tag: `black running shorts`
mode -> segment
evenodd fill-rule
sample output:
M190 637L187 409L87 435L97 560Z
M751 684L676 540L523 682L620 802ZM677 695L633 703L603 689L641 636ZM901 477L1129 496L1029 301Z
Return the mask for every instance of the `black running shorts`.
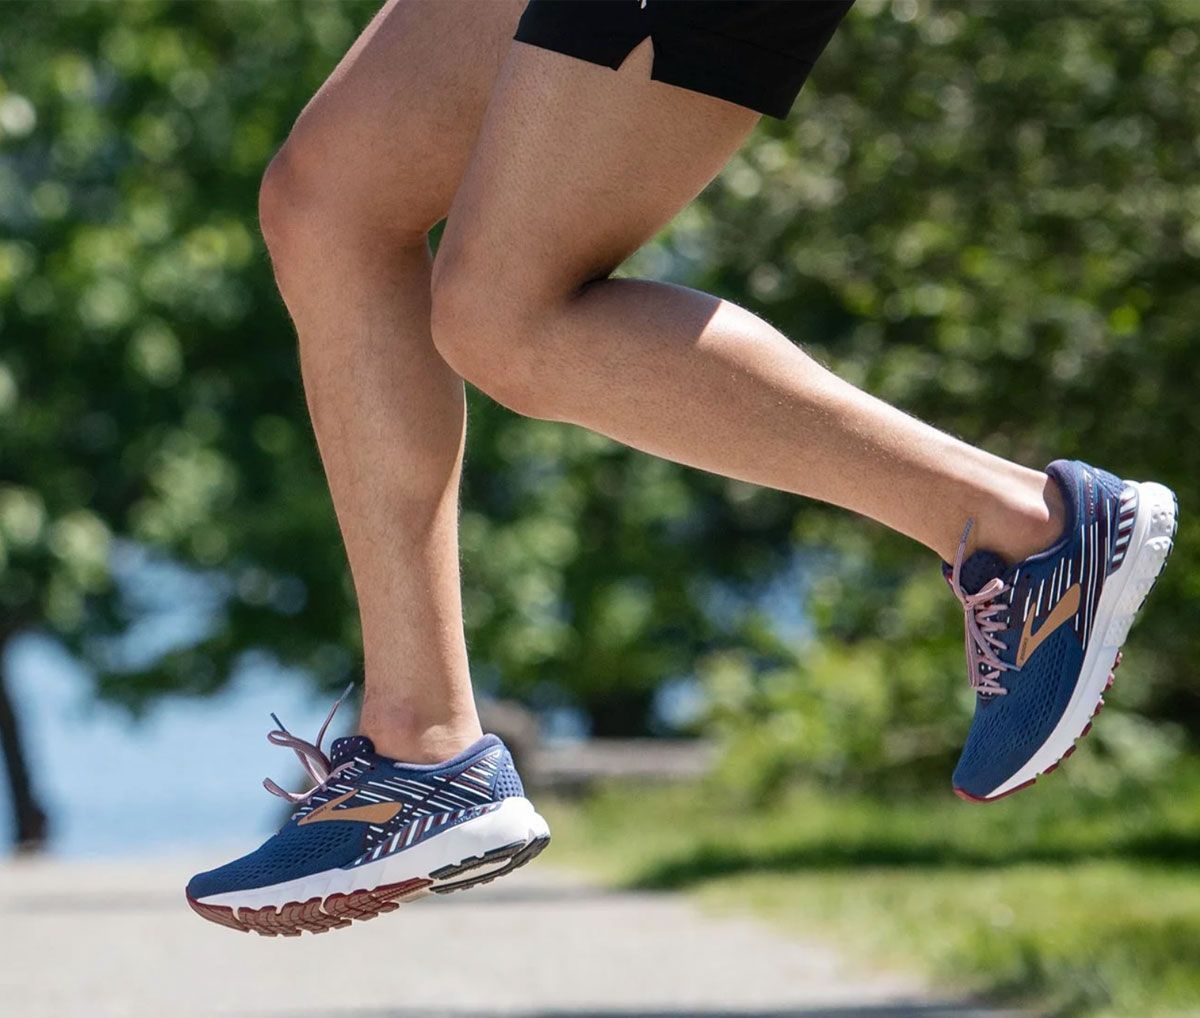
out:
M529 0L514 37L519 41L616 69L639 43L649 37L654 49L653 79L732 102L774 117L785 118L816 60L854 0Z

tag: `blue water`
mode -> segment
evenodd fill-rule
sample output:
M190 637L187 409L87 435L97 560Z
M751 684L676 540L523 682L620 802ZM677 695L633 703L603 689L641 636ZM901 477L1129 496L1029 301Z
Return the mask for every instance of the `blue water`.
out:
M106 857L172 853L198 854L217 847L251 849L281 822L287 806L261 788L261 778L270 775L287 788L307 787L292 753L266 743L270 711L276 712L292 732L313 739L330 703L310 693L301 675L261 666L245 670L224 694L203 699L167 697L143 718L134 721L124 710L95 702L87 674L50 639L23 636L9 648L8 670L39 795L52 818L52 854L77 857ZM0 839L11 836L10 806L6 782L0 782ZM352 707L336 720L331 737L343 733L355 717Z

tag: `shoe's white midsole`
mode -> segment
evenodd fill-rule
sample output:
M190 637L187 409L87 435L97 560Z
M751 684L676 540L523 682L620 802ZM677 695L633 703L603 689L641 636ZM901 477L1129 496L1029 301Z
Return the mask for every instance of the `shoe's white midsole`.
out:
M498 808L399 852L351 869L332 869L305 877L267 886L212 895L198 900L204 904L243 908L280 907L291 902L304 902L316 897L324 898L332 894L372 889L417 878L429 879L432 872L513 843L547 837L549 832L546 822L526 798L515 797L502 800ZM483 875L489 867L482 866L469 875ZM500 860L490 868L501 868L509 860ZM433 889L436 883L413 897Z
M1127 553L1121 564L1107 580L1097 604L1091 640L1085 654L1079 681L1061 719L1044 744L1021 769L985 797L995 798L1029 781L1063 758L1090 720L1104 691L1117 654L1138 611L1154 583L1171 548L1175 524L1176 502L1171 490L1155 482L1125 482L1138 490L1138 507Z

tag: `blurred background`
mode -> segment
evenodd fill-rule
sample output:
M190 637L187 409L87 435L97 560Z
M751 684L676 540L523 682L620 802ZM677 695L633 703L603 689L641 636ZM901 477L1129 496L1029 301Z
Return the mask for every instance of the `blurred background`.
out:
M1190 2L949 3L858 0L786 123L766 121L717 181L623 271L699 286L754 309L854 383L974 443L1033 466L1072 455L1175 488L1184 510L1174 557L1130 643L1104 716L1068 766L1027 794L980 811L954 801L947 780L973 708L962 661L961 613L926 551L844 513L644 457L582 430L520 419L472 392L462 524L466 616L476 684L497 726L518 733L536 780L554 788L559 857L622 885L684 890L817 930L859 954L1070 1014L1200 1014L1200 530L1190 509L1200 503L1200 7ZM302 106L378 6L372 2L63 2L5 2L0 13L0 736L6 771L0 828L21 852L115 858L246 848L281 819L257 779L290 768L263 740L271 709L300 734L314 732L332 695L359 676L360 644L352 590L304 406L292 329L274 285L254 214L259 176Z

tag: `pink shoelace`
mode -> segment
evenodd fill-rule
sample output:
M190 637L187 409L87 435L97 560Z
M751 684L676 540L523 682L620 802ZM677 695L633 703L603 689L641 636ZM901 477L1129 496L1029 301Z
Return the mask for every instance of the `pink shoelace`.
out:
M267 740L274 745L292 749L315 784L308 792L298 793L285 790L270 778L264 778L263 783L268 792L296 804L304 803L346 769L352 765L353 761L347 761L334 767L330 759L321 748L328 727L338 709L353 689L352 683L332 705L318 733L315 744L292 735L273 712L271 716L278 728L267 733Z
M1008 623L996 619L996 613L1008 610L1009 606L997 600L1008 588L999 577L994 577L975 593L967 593L960 583L960 574L974 520L968 519L960 541L950 579L951 589L964 607L965 642L969 673L968 677L972 688L981 694L990 696L1007 694L1007 690L999 681L1001 671L1017 670L1015 665L1007 664L998 657L997 651L1002 651L1006 645L995 634L1008 628Z

